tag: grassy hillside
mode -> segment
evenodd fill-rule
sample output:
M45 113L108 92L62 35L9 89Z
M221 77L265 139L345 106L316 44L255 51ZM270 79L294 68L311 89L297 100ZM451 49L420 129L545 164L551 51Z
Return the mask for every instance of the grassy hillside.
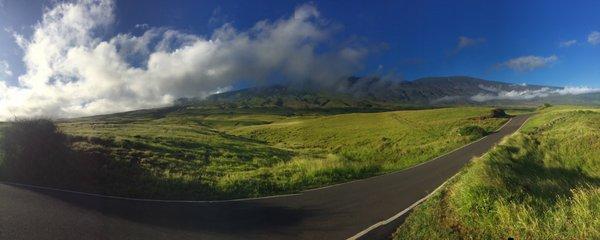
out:
M483 157L475 161L442 190L416 209L394 235L394 239L505 239L510 236L519 239L600 239L600 158L600 110L569 107L553 107L545 109L526 124L520 133L514 135Z
M264 142L275 147L286 149L291 149L306 156L334 153L344 162L357 163L374 167L383 172L400 169L419 163L448 151L480 136L460 136L459 129L468 125L478 125L491 132L507 119L492 119L480 120L472 117L488 114L488 110L483 108L458 108L454 109L422 110L375 113L360 113L336 115L330 116L286 119L269 125L257 125L241 127L230 130L231 133Z
M219 199L262 196L273 194L295 192L305 189L367 177L395 170L403 169L442 154L480 137L482 132L465 132L464 129L479 128L490 132L503 124L508 119L480 118L490 113L490 108L456 108L369 113L353 113L341 114L317 112L305 113L248 109L227 110L227 111L188 108L149 110L61 121L59 125L60 129L70 136L70 147L95 161L99 160L98 182L93 186L85 186L94 191L116 195L151 198L192 199Z

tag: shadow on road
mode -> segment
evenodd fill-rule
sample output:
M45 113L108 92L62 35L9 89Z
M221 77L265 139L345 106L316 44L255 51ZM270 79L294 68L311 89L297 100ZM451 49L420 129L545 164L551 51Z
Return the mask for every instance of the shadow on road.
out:
M151 202L115 199L90 196L17 186L16 187L39 193L61 200L79 207L92 210L108 216L113 216L140 223L180 230L213 232L220 233L250 233L255 231L266 232L281 232L282 229L299 225L303 220L316 214L317 210L297 209L254 201L225 202L203 203Z

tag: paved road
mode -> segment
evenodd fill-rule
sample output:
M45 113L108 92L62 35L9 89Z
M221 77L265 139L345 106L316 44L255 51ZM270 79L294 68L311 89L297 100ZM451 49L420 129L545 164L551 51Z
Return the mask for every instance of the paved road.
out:
M528 116L517 116L498 132L449 154L413 168L399 172L316 190L307 191L298 195L243 201L209 203L205 202L148 202L105 198L4 184L0 184L0 239L187 239L346 239L376 223L391 217L425 196L454 174L473 157L481 155L487 151L503 137L516 131L526 120ZM387 233L396 226L392 224L375 232ZM366 238L375 238L380 236L371 235Z

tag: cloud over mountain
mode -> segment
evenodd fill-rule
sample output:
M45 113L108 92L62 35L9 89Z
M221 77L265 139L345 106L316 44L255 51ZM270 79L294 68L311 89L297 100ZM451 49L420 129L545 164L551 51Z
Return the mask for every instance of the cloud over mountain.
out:
M41 21L33 26L33 35L28 38L16 33L14 38L23 49L26 73L18 78L19 84L10 86L0 80L0 119L14 116L43 115L61 117L78 116L168 105L179 97L203 97L242 81L261 81L273 76L279 76L290 81L309 81L322 84L329 80L352 74L360 67L362 58L367 54L367 49L359 46L346 46L321 48L333 33L333 28L322 19L318 10L311 4L299 6L292 15L273 21L259 21L249 30L239 30L228 24L223 25L207 37L184 33L175 29L150 27L141 36L123 32L112 36L102 35L115 24L114 2L110 0L81 0L76 2L58 3L45 11Z
M596 93L600 92L600 89L596 88L582 87L571 87L557 88L541 87L543 88L536 89L514 90L508 91L491 88L481 88L492 93L480 93L473 96L470 99L477 102L483 102L493 100L528 100L536 98L542 98L550 96L565 95L576 95L592 93Z

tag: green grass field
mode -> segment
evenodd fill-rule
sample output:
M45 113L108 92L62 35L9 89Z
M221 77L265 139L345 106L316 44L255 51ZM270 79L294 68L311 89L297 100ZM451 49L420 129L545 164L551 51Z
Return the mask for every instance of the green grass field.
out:
M477 126L488 131L494 131L508 119L480 118L490 113L490 108L448 108L444 109L417 110L371 113L310 113L296 114L287 112L249 111L222 112L191 109L168 112L138 112L62 121L58 126L73 138L72 149L88 152L93 152L109 156L110 164L103 168L104 184L98 191L105 193L124 196L177 199L221 199L260 196L292 192L376 175L409 167L435 157L481 137L479 134L460 134L462 127Z
M600 239L600 137L600 110L580 107L551 107L543 110L527 122L520 132L508 138L500 145L465 169L444 188L414 210L394 235L394 239L506 239L510 237L518 239Z

